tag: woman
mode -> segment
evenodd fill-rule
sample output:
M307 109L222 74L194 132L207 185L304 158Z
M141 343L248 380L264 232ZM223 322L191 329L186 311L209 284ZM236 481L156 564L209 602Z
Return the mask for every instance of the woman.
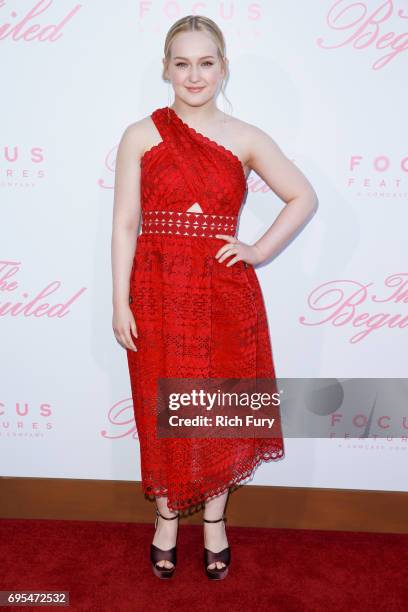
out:
M113 300L113 327L116 339L127 351L136 425L139 434L143 491L156 499L156 530L151 547L151 559L154 573L161 578L172 577L176 563L177 518L180 511L204 503L204 564L209 579L221 579L227 575L231 555L225 530L225 506L230 489L252 475L260 461L281 459L284 455L282 435L269 439L238 439L158 438L156 429L157 407L157 383L159 378L274 378L275 374L265 309L260 286L253 266L267 260L281 248L316 207L316 194L304 175L289 161L269 135L258 128L223 113L216 107L216 97L227 76L227 63L223 34L212 20L202 16L187 16L177 21L168 32L164 48L163 76L173 86L175 97L173 105L157 109L149 116L128 126L122 136L117 153L112 244ZM252 168L288 204L265 234L251 246L236 238L237 217L246 191L246 179ZM142 212L142 233L136 236Z

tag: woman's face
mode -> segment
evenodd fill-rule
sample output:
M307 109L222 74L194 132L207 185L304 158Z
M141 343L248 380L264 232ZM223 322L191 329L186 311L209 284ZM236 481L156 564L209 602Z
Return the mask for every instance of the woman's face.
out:
M202 32L195 31L179 33L172 42L171 49L171 55L166 75L172 83L176 96L186 103L192 106L201 106L216 96L219 84L225 74L221 61L218 55L217 46L210 36Z

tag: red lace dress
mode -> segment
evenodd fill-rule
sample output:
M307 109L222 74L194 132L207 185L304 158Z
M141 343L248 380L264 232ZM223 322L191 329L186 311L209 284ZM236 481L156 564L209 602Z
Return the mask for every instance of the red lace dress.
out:
M159 439L156 433L158 377L198 378L215 377L275 377L267 319L260 285L253 267L240 261L229 267L225 265L229 258L220 263L213 257L225 241L213 236L217 234L235 235L238 217L246 191L246 179L241 162L232 152L190 127L168 106L154 111L151 116L162 138L161 142L146 152L141 159L141 191L142 231L138 237L130 280L130 304L139 335L135 340L138 351L127 351L135 419L140 445L142 488L148 496L168 496L168 508L174 511L197 505L249 479L261 461L281 459L284 455L282 434L272 438ZM185 212L197 202L203 212Z

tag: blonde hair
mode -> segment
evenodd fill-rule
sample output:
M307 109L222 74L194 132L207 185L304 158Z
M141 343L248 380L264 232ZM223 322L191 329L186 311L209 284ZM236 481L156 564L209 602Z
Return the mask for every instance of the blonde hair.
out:
M188 15L176 21L171 27L166 36L164 47L164 58L165 60L163 68L162 76L166 81L165 73L168 68L171 54L171 46L174 39L177 35L182 32L199 31L208 33L216 44L219 58L225 70L226 76L222 81L221 92L230 105L232 106L225 93L224 86L229 74L228 66L225 60L226 50L226 46L224 36L220 28L214 21L207 17L199 15Z

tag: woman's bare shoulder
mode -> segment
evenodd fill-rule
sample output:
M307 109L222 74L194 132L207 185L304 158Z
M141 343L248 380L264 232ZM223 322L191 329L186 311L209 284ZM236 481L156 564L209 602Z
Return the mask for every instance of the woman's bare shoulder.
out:
M269 150L272 148L279 149L278 145L272 137L263 129L256 125L238 118L229 115L229 133L232 146L241 158L241 160L245 160L248 165L254 155L254 151L263 151L265 146L269 146Z
M142 153L147 143L151 137L152 123L150 115L148 115L127 125L123 132L121 139L121 143L123 142L126 148L130 148L133 152L138 152Z
M256 125L235 117L231 117L231 127L236 133L240 134L240 137L250 142L268 140L274 142L273 138L267 131Z

